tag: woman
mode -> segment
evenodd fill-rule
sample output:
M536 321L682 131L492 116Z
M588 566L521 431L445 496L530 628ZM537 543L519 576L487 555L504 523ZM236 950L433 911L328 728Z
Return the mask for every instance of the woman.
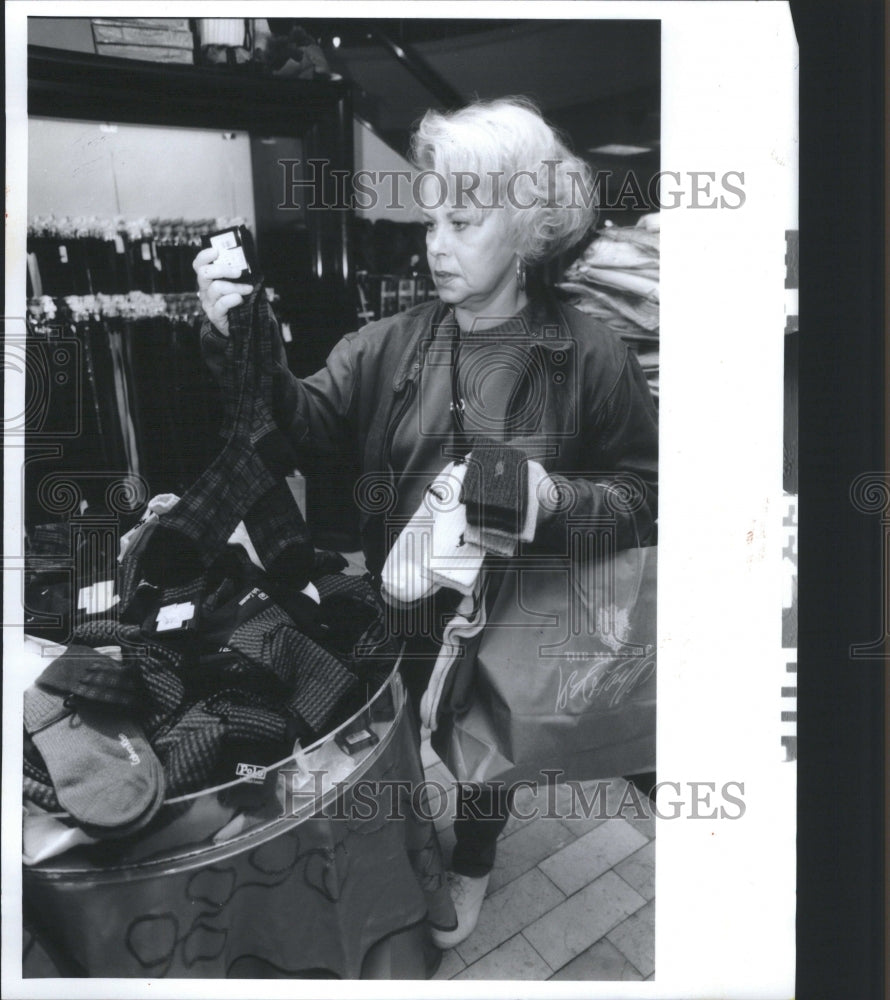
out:
M591 229L594 211L583 195L592 190L589 167L573 155L531 104L520 98L475 104L447 115L428 111L413 136L412 159L422 174L415 187L425 223L428 262L440 300L379 321L341 339L322 370L301 381L285 371L283 349L274 402L276 420L295 446L359 451L365 488L375 475L392 492L392 504L383 514L362 500L362 536L367 568L379 580L398 530L421 508L428 485L450 461L482 447L506 447L505 455L519 454L520 483L532 482L531 469L538 469L536 511L523 552L565 551L567 507L593 518L607 513L615 522L617 547L630 547L651 538L656 518L657 430L655 409L639 365L618 338L592 320L556 302L534 279L533 270L579 242ZM452 888L459 923L452 931L433 931L436 944L446 949L466 938L475 926L493 865L496 840L506 821L508 797L484 787L460 790L468 804L455 822ZM210 249L195 258L201 301L210 323L204 325L203 346L209 366L218 369L228 330L227 311L243 302L251 287L235 283ZM418 601L435 611L433 629L403 630L407 641L404 677L413 704L419 706L442 641L442 623L455 614L463 595L446 586ZM635 476L641 495L635 511L617 514L607 502L610 483L617 476ZM483 514L476 528L510 546L510 526ZM513 499L527 516L532 496Z

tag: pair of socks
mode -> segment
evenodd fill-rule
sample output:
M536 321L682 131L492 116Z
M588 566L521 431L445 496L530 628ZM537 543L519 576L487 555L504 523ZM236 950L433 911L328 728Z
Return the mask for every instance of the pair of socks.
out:
M337 658L295 626L291 618L265 594L265 603L233 630L226 644L251 662L258 669L272 675L288 693L285 704L287 712L309 733L318 733L331 716L340 701L355 686L356 678Z
M50 775L58 803L91 837L123 837L142 828L154 817L164 800L165 790L164 772L143 731L120 706L97 702L42 686L38 682L24 693L24 724Z
M526 494L522 524L518 536L512 532L502 530L485 522L474 524L469 520L469 513L465 538L489 552L508 557L515 555L518 540L529 542L534 540L540 506L539 491L548 474L537 461L528 460L525 464ZM468 464L474 462L473 453L467 457Z
M526 456L516 448L481 437L474 440L467 472L463 482L460 498L466 508L468 521L473 527L491 529L517 537L523 529L528 494Z
M142 555L142 573L152 582L181 581L210 566L240 522L243 521L263 565L268 573L305 586L312 570L314 552L305 523L283 478L295 468L294 456L271 415L274 363L271 350L273 320L263 287L258 284L244 304L230 311L221 387L225 410L225 446L202 475L171 510L162 516Z
M472 594L484 561L485 551L466 538L467 512L459 498L468 466L463 462L453 462L448 464L428 487L420 506L398 537L385 563L382 573L383 596L392 604L409 604L430 596L441 587L448 587L464 594Z
M268 763L288 753L299 735L299 728L288 720L273 699L238 689L223 689L187 706L173 722L153 739L153 745L163 763L169 795L176 796L206 789L211 783L235 780L237 763L246 759L251 763Z
M184 681L186 657L175 645L150 638L136 625L107 620L89 623L78 628L73 635L74 642L94 648L115 644L120 647L122 663L137 675L138 709L149 738L156 728L177 711L183 703L186 691Z
M73 641L63 653L52 661L41 674L38 682L41 686L88 700L133 710L139 706L140 694L137 673L131 664L123 664L119 648L116 655L106 652L107 646L101 649Z
M251 665L256 684L281 692L288 712L307 733L315 733L325 725L340 701L355 685L357 678L320 641L325 632L320 614L321 608L309 594L302 592L288 595L287 604L298 620L288 614L266 589L248 584L237 590L226 603L205 614L202 625L202 640L209 651L237 653Z

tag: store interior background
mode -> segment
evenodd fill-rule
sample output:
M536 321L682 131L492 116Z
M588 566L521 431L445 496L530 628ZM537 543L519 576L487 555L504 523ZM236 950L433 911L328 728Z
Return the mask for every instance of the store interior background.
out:
M242 217L255 234L262 267L278 298L275 309L288 328L287 360L298 376L316 370L337 338L371 318L397 311L433 294L425 259L423 230L414 211L380 202L373 209L340 211L323 238L333 242L320 254L314 213L280 208L285 179L279 160L308 158L301 130L271 134L263 127L218 129L224 106L209 127L181 127L183 109L170 108L170 124L77 118L75 113L35 114L30 107L28 219L95 217L102 219L193 220ZM298 24L317 40L336 80L306 80L306 87L347 89L348 134L337 154L355 170L408 170L405 154L411 128L427 108L445 108L475 99L521 94L531 97L597 171L612 171L598 224L633 225L647 209L633 192L615 204L623 179L632 171L643 190L660 166L660 24L651 21L337 20L301 19ZM200 372L196 316L177 328L176 348L187 360L172 367L178 379L176 424L189 423L188 445L171 443L166 392L152 390L163 372L167 339L156 337L141 373L146 347L130 343L132 422L140 473L152 493L184 490L217 448L213 388ZM355 471L319 456L300 456L307 478L309 523L318 543L343 550L357 547L355 512L350 495ZM99 60L91 18L29 18L29 45ZM115 453L106 440L104 454L83 445L69 448L63 463L132 463L125 447ZM246 91L255 85L246 68L193 66L189 70L218 80L221 74L240 74ZM179 285L166 283L162 291L186 294L192 277L182 261L198 248L180 247ZM35 478L28 487L30 520L42 517ZM90 293L94 288L53 288L44 275L43 295ZM44 479L50 466L45 459L32 468ZM551 280L572 261L559 260Z

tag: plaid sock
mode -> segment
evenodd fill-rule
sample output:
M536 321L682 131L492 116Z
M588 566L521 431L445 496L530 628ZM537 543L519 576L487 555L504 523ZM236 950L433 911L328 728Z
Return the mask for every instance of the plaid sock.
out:
M287 723L280 707L273 707L269 696L264 697L258 693L239 689L225 689L207 698L204 703L209 710L219 715L225 724L226 729L225 736L226 741L266 743L277 748L286 737Z
M243 448L243 443L231 440L217 457L168 514L164 515L148 541L142 560L142 573L152 583L184 581L200 574L216 557L243 516L244 512L277 482L257 454Z
M303 721L318 736L332 717L339 703L357 684L357 678L337 660L295 629L287 629L280 632L278 651L280 655L295 659L299 665L298 678L293 696L287 702L287 710Z
M257 285L247 302L229 313L230 334L227 339L221 385L225 409L224 433L227 443L202 476L166 515L150 538L143 556L144 575L151 581L184 579L209 566L225 545L239 521L245 520L259 557L268 570L271 564L307 581L311 569L309 536L295 503L287 507L287 491L281 477L295 468L294 458L268 407L272 396L271 313L263 288Z
M146 638L138 626L109 621L97 621L79 627L73 635L78 641L91 646L114 644L120 646L123 663L136 673L141 694L141 716L146 732L150 735L182 706L185 696L185 659L178 651Z
M269 577L300 589L304 587L312 575L315 560L314 549L308 530L292 495L283 480L279 480L258 500L244 516L244 524Z
M270 762L292 749L295 731L282 709L274 707L270 698L238 689L227 689L189 705L166 731L152 740L152 745L163 765L169 795L174 796L204 789L212 782L222 782L235 779L233 756L247 745L253 748L252 754Z
M168 795L172 797L200 790L206 787L217 766L224 738L224 724L217 713L210 711L203 703L195 703L187 708L173 724L151 738L151 745L163 765Z
M287 691L293 692L287 703L287 711L305 722L309 730L317 731L328 721L342 696L354 686L356 678L338 659L295 627L283 610L274 605L247 621L231 634L229 646L276 677Z

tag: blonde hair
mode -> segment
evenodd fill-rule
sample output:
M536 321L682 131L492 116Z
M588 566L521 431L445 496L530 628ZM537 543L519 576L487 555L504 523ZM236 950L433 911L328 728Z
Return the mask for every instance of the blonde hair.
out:
M562 136L544 120L536 106L525 97L511 97L469 105L454 112L427 111L412 137L410 158L417 170L434 172L447 186L448 192L466 195L470 210L503 209L509 212L518 255L529 264L543 263L578 243L592 227L597 212L590 166L571 152ZM455 175L463 174L479 179L483 193L477 194L455 183Z

